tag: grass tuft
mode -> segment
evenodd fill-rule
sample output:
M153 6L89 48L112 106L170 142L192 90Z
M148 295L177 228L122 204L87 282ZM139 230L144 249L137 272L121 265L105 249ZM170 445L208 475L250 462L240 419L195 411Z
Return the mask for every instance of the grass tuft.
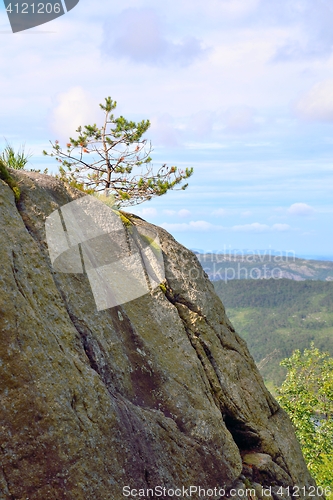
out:
M16 153L14 149L7 141L5 148L2 153L0 157L2 161L7 168L12 168L16 170L20 170L24 169L29 159L33 155L29 154L25 154L24 147L22 145Z

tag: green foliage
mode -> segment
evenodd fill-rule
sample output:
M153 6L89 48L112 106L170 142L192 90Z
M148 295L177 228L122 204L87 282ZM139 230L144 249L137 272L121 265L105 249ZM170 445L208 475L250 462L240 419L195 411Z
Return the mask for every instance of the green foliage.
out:
M281 385L286 375L286 368L279 365L282 359L290 356L295 349L305 350L314 341L319 349L327 350L333 357L333 282L313 281L296 281L284 279L276 280L238 280L213 282L214 286L226 309L227 314L238 333L245 339L265 381L271 391L274 385Z
M68 177L66 172L64 168L60 166L59 170L59 174L57 177L71 187L79 190L89 195L91 195L95 194L95 193L94 189L88 188L83 182L79 182L75 177Z
M21 146L17 152L15 152L14 148L7 142L6 146L1 155L1 159L7 168L12 168L18 170L24 169L29 159L33 155L29 154L25 154L24 150L24 146Z
M294 425L306 462L311 473L316 480L318 485L333 487L332 465L333 461L333 358L326 352L319 351L312 342L310 349L305 349L303 353L299 350L295 350L290 358L285 359L280 363L288 369L286 380L278 390L278 400L283 408L287 411Z
M110 193L114 196L116 207L136 204L149 200L154 196L160 196L179 185L182 190L186 189L187 184L181 185L182 181L190 177L193 173L193 169L178 170L176 166L168 167L164 165L155 173L152 166L150 154L152 150L151 146L143 136L151 125L148 119L137 122L127 120L122 116L116 118L113 113L117 103L107 96L104 104L99 104L104 114L104 122L100 128L96 124L81 126L75 131L79 134L75 139L71 136L65 148L60 146L59 141L51 142L52 153L42 152L46 155L53 156L60 164L60 178L68 184L81 186L84 191L91 190L98 192ZM131 173L136 166L141 170L137 173Z
M0 158L0 177L3 181L7 183L7 185L11 188L14 193L15 199L17 201L19 201L20 197L20 190L17 183L10 175L4 162L2 158Z
M333 303L333 282L311 281L296 281L284 278L285 279L237 280L231 280L226 283L222 281L213 282L216 292L225 294L223 302L226 307L259 307L269 309L276 307L282 308L287 307L292 311L296 312L309 307L314 308L310 305L313 298L316 295L321 305L331 307Z

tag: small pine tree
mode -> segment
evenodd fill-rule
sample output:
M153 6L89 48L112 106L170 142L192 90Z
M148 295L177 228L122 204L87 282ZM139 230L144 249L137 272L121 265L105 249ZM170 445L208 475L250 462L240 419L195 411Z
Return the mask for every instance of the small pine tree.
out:
M76 130L79 136L75 139L70 137L65 149L60 146L59 141L51 142L52 150L50 154L43 150L44 155L54 156L59 163L60 178L74 187L79 187L88 193L95 192L103 192L107 195L111 194L115 200L115 204L119 206L127 206L141 203L155 196L161 196L169 190L176 188L184 190L189 185L186 183L181 185L182 181L190 177L193 173L193 169L178 170L175 166L168 167L164 165L155 172L151 164L151 145L143 136L150 126L149 120L143 120L138 123L126 120L123 116L116 118L112 113L118 103L107 96L104 104L100 104L100 108L104 111L104 124L99 128L96 124L81 126ZM137 167L140 171L132 172Z

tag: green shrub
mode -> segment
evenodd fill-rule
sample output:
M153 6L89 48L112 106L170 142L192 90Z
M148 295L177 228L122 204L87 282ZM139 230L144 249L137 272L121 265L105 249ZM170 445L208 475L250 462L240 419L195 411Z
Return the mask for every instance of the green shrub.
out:
M299 350L295 350L290 358L285 359L280 363L288 369L287 376L281 387L277 389L279 402L289 415L295 428L296 435L300 443L304 457L310 472L320 487L333 487L332 469L333 453L333 358L326 352L322 352L311 343L310 349L305 349L303 353Z

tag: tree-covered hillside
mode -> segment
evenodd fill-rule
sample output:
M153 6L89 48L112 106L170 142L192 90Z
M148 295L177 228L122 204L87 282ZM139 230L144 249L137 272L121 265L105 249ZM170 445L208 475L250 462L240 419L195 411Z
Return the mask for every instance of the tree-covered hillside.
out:
M333 356L333 282L313 281L297 281L285 279L277 280L270 279L266 280L246 280L218 281L214 282L215 288L225 307L228 315L236 330L247 342L249 348L268 386L272 389L273 385L280 385L285 377L286 369L278 365L282 359L291 356L293 350L308 348L313 340L317 348L330 352Z

